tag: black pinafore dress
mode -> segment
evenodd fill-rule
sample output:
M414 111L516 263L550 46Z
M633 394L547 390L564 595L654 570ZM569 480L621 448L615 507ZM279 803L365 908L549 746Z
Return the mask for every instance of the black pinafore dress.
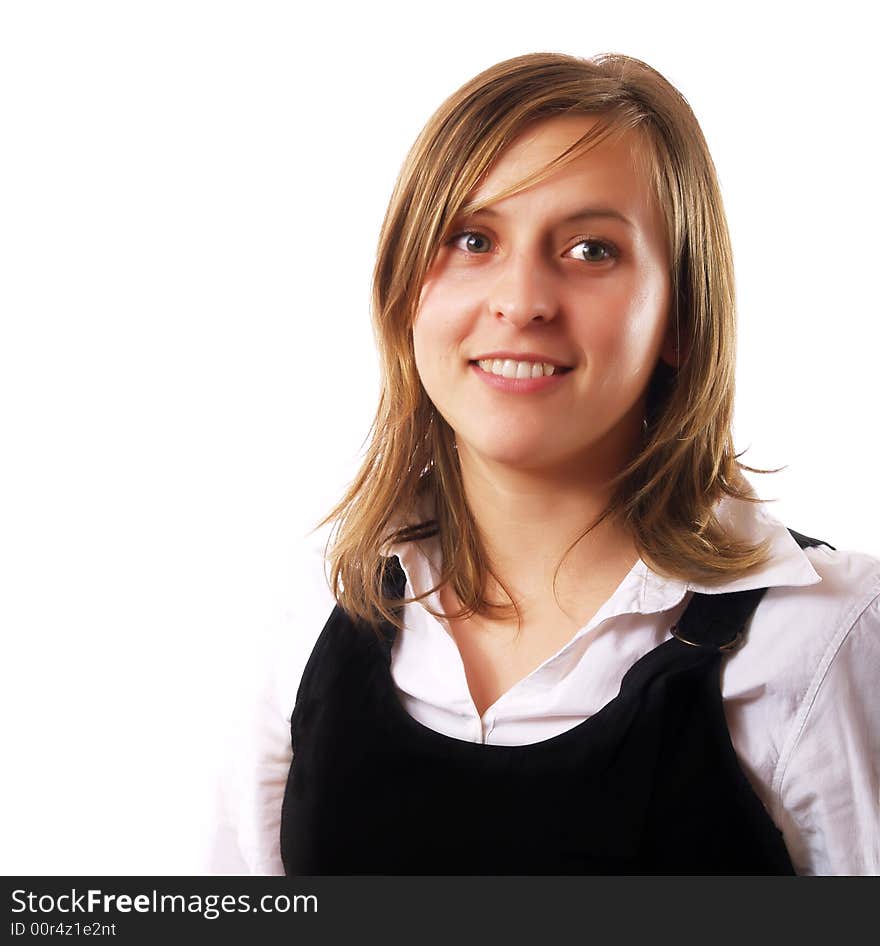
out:
M724 652L741 643L747 623L766 588L714 595L695 593L669 639L643 656L625 673L618 695L595 714L561 734L531 745L501 746L467 742L431 730L409 715L397 697L391 672L391 650L396 628L386 622L384 639L336 606L316 643L303 673L290 723L294 752L282 807L280 844L283 864L288 875L707 875L762 875L795 873L781 835L740 767L729 736L722 705L720 673ZM385 588L392 598L403 598L406 579L397 557L390 558ZM802 548L825 543L789 530Z

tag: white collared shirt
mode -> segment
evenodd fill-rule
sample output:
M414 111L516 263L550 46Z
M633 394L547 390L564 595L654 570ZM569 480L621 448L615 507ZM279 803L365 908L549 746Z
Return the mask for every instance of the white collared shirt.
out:
M514 685L480 716L470 695L461 656L445 622L432 617L419 602L405 605L403 627L392 648L392 675L401 703L420 723L454 738L495 745L522 745L546 739L578 724L616 697L624 673L643 655L664 641L695 590L709 594L768 587L750 623L745 645L724 659L721 694L731 739L744 773L782 833L796 871L802 874L880 874L880 559L822 546L801 550L787 530L760 505L727 498L718 507L718 516L733 533L756 541L768 536L772 541L769 561L749 576L713 586L660 577L639 559L603 606L562 648ZM316 540L297 583L297 596L279 627L259 692L230 747L230 767L219 783L217 818L206 866L207 873L283 874L279 845L281 806L291 761L290 720L300 676L313 646L335 604L326 579L322 540ZM434 585L441 571L437 538L389 547L407 573L407 598ZM442 612L436 591L425 603Z

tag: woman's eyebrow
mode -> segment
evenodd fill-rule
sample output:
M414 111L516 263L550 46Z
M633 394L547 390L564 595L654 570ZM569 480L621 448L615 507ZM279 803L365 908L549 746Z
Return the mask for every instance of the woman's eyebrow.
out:
M589 206L578 210L559 221L560 225L595 218L610 218L619 220L631 228L635 229L635 224L627 217L619 211L611 207L595 206ZM458 216L462 218L471 217L486 216L496 218L505 216L492 208L488 207L470 212L464 211Z

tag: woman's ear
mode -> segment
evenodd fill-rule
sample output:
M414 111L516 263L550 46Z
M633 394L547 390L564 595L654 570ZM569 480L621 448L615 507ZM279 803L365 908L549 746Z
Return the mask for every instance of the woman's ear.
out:
M688 347L684 338L680 336L680 332L676 332L676 326L671 323L666 333L660 355L661 359L673 368L678 368L685 361L688 351Z

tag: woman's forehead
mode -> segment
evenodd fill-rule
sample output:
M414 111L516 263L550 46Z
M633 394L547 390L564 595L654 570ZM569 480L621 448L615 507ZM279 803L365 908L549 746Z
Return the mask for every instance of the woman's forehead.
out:
M618 203L632 209L644 206L651 198L646 162L636 159L637 150L645 148L644 140L631 129L605 139L553 171L547 178L518 192L495 201L490 205L496 214L515 209L544 207L551 211L558 202L561 210L570 202L589 198ZM495 197L541 170L578 141L598 123L599 116L581 115L546 118L529 126L500 153L465 202L466 207Z

